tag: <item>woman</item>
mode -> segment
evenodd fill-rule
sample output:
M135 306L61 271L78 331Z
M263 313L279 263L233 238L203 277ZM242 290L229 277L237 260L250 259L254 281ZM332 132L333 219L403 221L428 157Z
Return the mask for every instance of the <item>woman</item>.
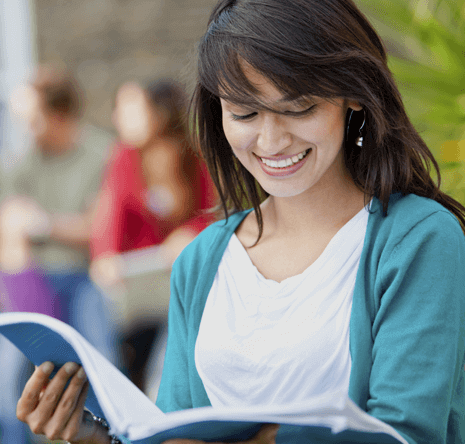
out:
M199 78L193 103L198 139L229 218L206 229L181 255L173 267L168 346L157 404L165 412L208 405L257 405L296 402L336 388L347 390L351 399L371 415L393 426L410 443L460 443L464 435L465 275L465 208L439 190L425 165L437 163L407 117L397 88L387 67L385 49L373 29L351 0L221 0L214 10L199 49ZM274 442L277 428L268 428L253 442ZM253 209L248 211L244 199L250 199ZM44 379L38 371L34 381Z
M172 80L158 80L144 89L134 82L126 83L118 90L113 120L122 142L115 149L108 168L94 219L91 247L94 258L91 267L92 278L111 294L123 286L139 307L139 314L133 315L122 332L122 365L131 380L142 390L146 390L146 367L150 351L163 325L162 316L153 314L149 307L143 307L144 295L140 287L132 288L126 286L120 254L153 246L162 246L158 250L158 262L169 270L174 260L182 250L212 219L200 213L214 205L214 187L204 165L197 157L187 142L186 129L186 108L187 102L183 88Z
M202 211L214 205L215 197L208 173L187 142L185 121L186 101L182 87L171 80L160 80L151 84L145 89L132 82L124 84L118 91L113 119L122 142L115 148L109 163L94 219L92 245L93 264L92 269L94 278L104 285L112 285L121 278L116 254L165 243L166 263L170 265L180 251L168 247L172 238L182 234L191 240L207 225L207 218L199 218Z

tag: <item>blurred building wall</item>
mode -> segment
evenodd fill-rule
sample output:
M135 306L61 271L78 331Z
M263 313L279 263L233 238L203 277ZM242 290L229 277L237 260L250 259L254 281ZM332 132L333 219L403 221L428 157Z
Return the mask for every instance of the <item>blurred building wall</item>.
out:
M115 90L122 82L132 79L144 81L160 77L170 76L189 84L194 70L192 60L196 43L205 30L208 18L216 0L35 0L38 58L40 62L64 62L75 71L87 94L88 106L85 118L92 124L105 128L111 128L111 111Z

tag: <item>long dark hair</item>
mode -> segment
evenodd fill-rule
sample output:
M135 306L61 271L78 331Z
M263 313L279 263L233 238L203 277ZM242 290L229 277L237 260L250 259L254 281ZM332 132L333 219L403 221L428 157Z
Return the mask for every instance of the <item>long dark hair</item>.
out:
M348 132L344 145L344 162L355 183L365 194L367 201L375 195L382 203L386 215L390 196L393 192L410 193L433 199L451 211L459 220L465 233L465 207L440 190L440 174L438 165L432 154L408 118L398 89L387 65L386 51L379 37L366 18L351 0L220 0L212 12L206 33L199 44L198 67L198 78L191 104L195 142L202 152L218 190L226 217L251 205L255 208L259 229L259 240L263 230L263 221L259 205L267 195L251 174L236 160L223 132L220 97L234 103L261 106L256 89L246 78L243 68L245 63L266 77L290 100L305 96L314 96L329 99L338 97L356 101L362 105L366 116L363 148L355 144L359 126ZM431 179L431 165L437 173L438 185Z

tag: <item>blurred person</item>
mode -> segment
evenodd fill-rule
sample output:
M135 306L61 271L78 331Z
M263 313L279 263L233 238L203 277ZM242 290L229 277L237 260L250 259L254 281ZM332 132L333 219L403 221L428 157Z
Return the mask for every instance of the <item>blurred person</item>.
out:
M93 200L98 192L110 140L106 135L81 124L83 94L71 74L54 70L49 67L39 67L33 79L15 95L15 106L21 105L21 110L29 125L35 144L14 170L3 176L0 211L0 284L2 311L29 311L47 314L69 323L113 362L117 363L116 349L111 342L112 337L110 319L101 293L88 277L90 220ZM28 361L8 341L0 340L0 359L3 363L2 373L8 381L16 382L2 388L0 407L0 439L3 444L21 444L31 438L29 433L17 419L14 405L19 393L19 389L32 371Z
M113 122L119 133L120 141L111 158L95 215L92 242L92 252L94 259L91 268L92 276L104 287L113 287L123 283L124 272L119 254L158 245L159 262L165 267L169 278L169 269L179 253L213 218L203 212L215 204L214 188L205 166L189 146L185 122L187 100L182 86L171 80L159 80L144 88L133 82L124 83L117 91ZM125 361L129 376L140 388L144 389L144 370L151 347L161 327L160 320L137 319L128 326L124 341ZM161 281L151 284L152 299L160 291ZM144 304L138 294L131 294L131 300L136 304ZM140 287L130 289L135 293L142 291ZM165 291L169 297L169 288L166 281ZM140 307L149 312L150 307Z
M90 279L88 274L90 229L94 201L100 186L110 138L96 129L81 124L84 96L72 73L47 66L40 66L28 85L23 90L24 109L35 144L22 161L5 180L7 197L3 199L0 209L0 275L13 308L18 310L37 311L36 295L33 286L24 286L28 279L47 287L51 292L43 298L52 298L53 310L49 313L70 324L112 361L116 362L116 355L110 342L109 315L102 294Z

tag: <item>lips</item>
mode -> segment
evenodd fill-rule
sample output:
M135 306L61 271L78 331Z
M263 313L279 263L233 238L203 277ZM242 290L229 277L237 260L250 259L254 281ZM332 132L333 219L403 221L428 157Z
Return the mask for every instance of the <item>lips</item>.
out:
M270 158L260 157L260 159L263 163L271 168L275 168L280 169L288 167L296 164L300 162L308 153L310 149L304 151L295 155L284 157L277 159Z
M262 169L265 173L271 176L278 177L287 176L293 174L301 168L305 163L311 150L312 149L308 149L296 155L286 156L278 158L269 158L257 157L257 158Z

